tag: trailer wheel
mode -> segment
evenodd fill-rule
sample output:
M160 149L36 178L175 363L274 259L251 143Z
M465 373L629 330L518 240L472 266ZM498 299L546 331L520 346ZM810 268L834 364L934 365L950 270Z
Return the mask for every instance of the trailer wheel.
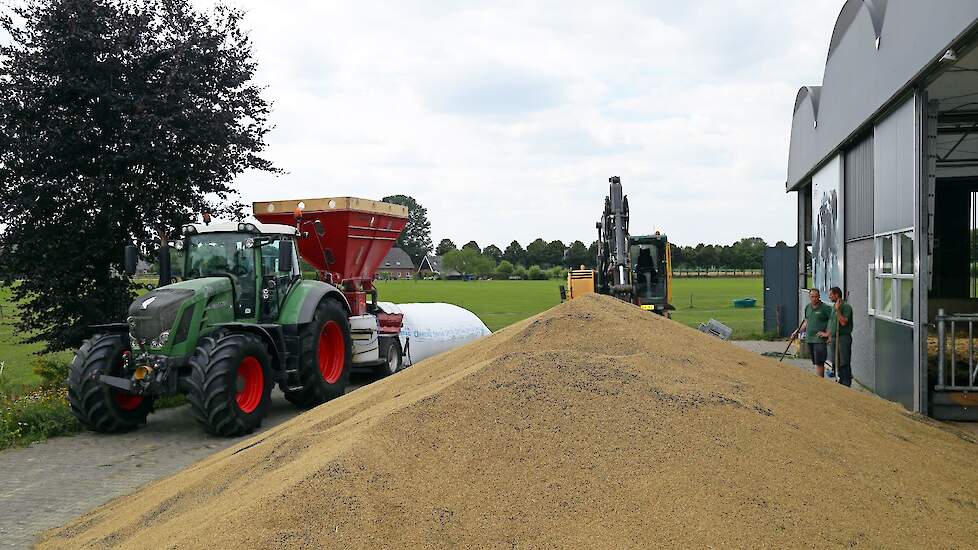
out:
M114 433L130 431L145 423L153 404L153 398L128 394L100 383L97 377L102 374L122 376L127 356L131 354L120 334L99 334L85 341L76 353L69 370L68 383L68 399L71 412L84 426L97 432Z
M399 338L390 338L391 342L387 347L383 363L375 367L375 374L382 377L394 374L403 368L403 358Z
M273 379L270 367L271 359L262 340L253 334L239 333L219 333L202 338L195 352L190 358L191 372L189 379L188 400L195 418L210 433L222 436L236 436L251 433L260 425L268 410Z
M345 310L333 299L324 299L319 303L311 321L303 327L299 335L300 356L298 374L303 389L292 391L284 391L286 399L301 408L313 407L343 395L348 385L352 362L352 343L349 320Z

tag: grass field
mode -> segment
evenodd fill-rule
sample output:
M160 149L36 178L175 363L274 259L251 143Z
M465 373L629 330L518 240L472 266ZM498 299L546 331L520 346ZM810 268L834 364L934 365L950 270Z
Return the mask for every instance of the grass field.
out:
M410 281L381 281L377 283L382 301L401 302L445 302L452 303L473 311L494 331L544 310L559 303L559 287L564 281ZM674 278L673 300L677 310L672 316L676 320L693 327L714 317L734 329L734 339L757 338L762 337L763 284L761 278ZM733 299L752 297L758 300L757 307L746 309L733 308Z
M446 302L456 304L474 312L494 331L547 309L559 303L558 287L564 282L555 280L541 281L412 281L379 281L377 285L380 291L381 300L396 302ZM714 318L734 328L734 339L761 338L762 282L760 278L684 278L674 280L674 304L677 308L672 318L691 326ZM10 289L0 287L0 359L3 363L4 380L14 389L32 386L40 381L33 371L37 352L43 347L39 344L23 345L14 330L16 307L10 300ZM758 298L758 306L751 309L734 309L731 300L744 297ZM55 355L61 360L70 361L71 353L66 352Z
M43 344L21 344L21 335L14 330L17 319L17 311L16 304L11 301L11 292L9 288L0 286L0 362L3 366L2 370L4 382L9 385L9 389L18 391L23 388L34 385L41 380L32 370L38 357L36 353L43 348ZM62 353L55 356L66 361L70 360L71 353Z

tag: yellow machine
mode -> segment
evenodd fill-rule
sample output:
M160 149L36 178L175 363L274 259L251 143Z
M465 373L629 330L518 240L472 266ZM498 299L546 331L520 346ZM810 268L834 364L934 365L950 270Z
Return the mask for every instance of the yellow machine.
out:
M668 316L672 308L672 285L671 250L666 235L657 232L653 235L633 236L628 238L632 288L632 301L644 309Z
M565 299L572 299L595 292L595 271L586 269L581 265L581 269L569 271L567 277L566 295Z

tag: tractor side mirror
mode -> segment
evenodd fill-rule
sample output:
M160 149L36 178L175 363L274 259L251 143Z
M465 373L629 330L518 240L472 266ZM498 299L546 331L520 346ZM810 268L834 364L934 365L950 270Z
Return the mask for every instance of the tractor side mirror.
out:
M131 277L136 273L138 258L138 251L135 245L127 245L124 249L124 269L126 274Z
M325 229L323 225L319 219L315 219L313 223L314 229L317 235L321 237L325 236Z
M279 243L279 259L278 261L279 271L287 271L291 270L293 258L293 241L289 240L281 240Z

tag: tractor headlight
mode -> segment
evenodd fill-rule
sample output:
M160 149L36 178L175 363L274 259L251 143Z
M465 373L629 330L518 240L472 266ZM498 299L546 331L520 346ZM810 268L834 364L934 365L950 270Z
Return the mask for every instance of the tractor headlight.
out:
M160 348L164 347L170 335L170 331L163 331L158 337L151 342L151 346L155 348Z
M174 242L174 248L179 251L183 250L185 246L185 244L183 240L178 240Z
M244 246L246 249L250 249L254 247L255 242L253 238L247 238L244 242Z

